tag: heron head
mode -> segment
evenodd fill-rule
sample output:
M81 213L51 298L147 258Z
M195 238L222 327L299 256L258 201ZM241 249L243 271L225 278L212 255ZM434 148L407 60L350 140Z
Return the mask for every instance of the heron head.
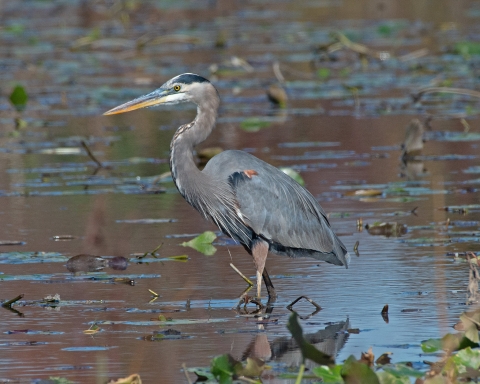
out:
M162 104L175 104L185 102L192 102L198 104L205 100L210 100L212 94L218 99L218 95L216 89L208 80L198 75L190 73L184 73L169 80L156 90L148 94L139 97L114 108L104 113L104 115L110 115L122 113L146 107L156 106Z

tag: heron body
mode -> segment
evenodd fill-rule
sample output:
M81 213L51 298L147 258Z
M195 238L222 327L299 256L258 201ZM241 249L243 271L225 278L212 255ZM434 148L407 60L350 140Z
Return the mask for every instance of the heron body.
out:
M263 276L270 298L276 294L265 267L268 251L277 254L298 257L308 256L334 264L348 266L350 257L344 245L333 232L323 209L311 194L291 178L273 166L243 151L233 150L225 151L213 157L201 172L198 168L193 156L194 147L208 137L215 126L220 99L214 86L203 77L192 74L182 74L168 81L156 91L121 105L105 113L107 115L121 113L148 106L193 101L197 106L197 115L194 121L178 128L171 142L170 166L176 187L189 204L197 210L206 218L211 220L226 234L243 245L253 257L257 272L257 293L260 297L260 276Z

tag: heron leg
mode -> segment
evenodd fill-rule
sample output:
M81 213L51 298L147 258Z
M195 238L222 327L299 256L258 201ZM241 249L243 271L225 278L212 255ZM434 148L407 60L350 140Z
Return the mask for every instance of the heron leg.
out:
M251 249L251 253L253 257L257 272L257 295L260 299L261 293L261 278L264 272L266 260L268 253L269 246L267 242L263 240L259 239L255 239L252 243ZM273 288L273 286L270 280L270 284ZM269 288L267 284L267 292ZM269 280L268 274L266 275Z
M265 285L267 289L268 295L269 298L268 303L272 303L276 301L277 295L275 289L271 280L269 276L266 268L264 268L263 273L263 278Z

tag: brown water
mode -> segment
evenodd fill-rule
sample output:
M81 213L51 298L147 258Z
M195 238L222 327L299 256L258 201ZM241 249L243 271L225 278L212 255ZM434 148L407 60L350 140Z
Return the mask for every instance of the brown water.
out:
M25 294L13 311L0 310L0 379L28 380L58 376L82 383L103 382L107 378L139 373L145 383L186 381L181 367L208 366L212 357L227 352L239 358L268 340L271 350L260 354L274 367L264 382L277 382L276 373L300 360L298 354L278 347L289 334L285 326L290 312L285 307L298 296L307 295L324 309L301 324L308 335L324 330L322 348L340 361L373 347L376 356L390 350L393 362L410 361L418 368L435 357L421 355L420 341L447 333L465 307L469 266L455 261L451 253L478 250L480 208L470 209L467 214L447 212L442 207L478 203L478 103L466 97L426 96L423 102L413 104L408 96L413 89L449 80L450 86L476 88L478 59L449 53L454 44L478 33L478 8L470 1L444 2L432 13L433 1L381 3L377 1L277 2L131 2L131 9L119 2L69 2L1 2L0 61L2 82L0 156L0 241L24 241L23 245L0 246L1 301ZM217 230L192 209L176 191L170 179L152 185L154 177L168 171L168 150L175 128L195 117L194 107L147 110L108 118L100 116L103 111L153 89L182 71L210 76L224 101L217 130L201 147L220 146L226 149L244 149L277 166L290 166L300 171L308 188L331 216L331 224L351 252L358 240L360 257L353 255L349 270L308 259L289 260L272 254L266 262L279 296L269 317L274 321L264 326L234 308L246 285L228 265L232 262L249 277L254 275L253 263L243 248L220 236L215 255L207 256L180 245L186 239L175 236ZM340 30L376 50L388 50L398 57L427 46L429 54L413 60L368 60L363 66L355 53L344 51L333 54L332 61L322 61L312 53L315 46L330 42L329 31ZM399 147L410 119L433 115L422 167L408 169L409 177L402 177ZM82 253L131 258L126 271L106 270L88 275L73 276L65 267L67 258ZM272 107L264 94L267 86L275 80L271 64L278 59L290 100L285 111ZM364 223L398 222L410 228L404 237L373 236L356 226L361 217ZM9 92L16 82L23 84L29 95L28 107L21 115L9 105ZM156 260L136 264L135 254L151 251L161 244L160 258L188 254L188 261ZM273 123L257 132L242 131L241 122L253 115ZM144 336L170 328L181 332L182 338L147 341ZM110 166L95 173L95 165L79 144L85 139L99 160ZM348 190L379 188L383 195L373 198L352 197ZM253 72L226 64L234 54L249 61ZM148 324L160 315L174 319L169 325ZM91 337L82 333L96 321L102 330ZM39 304L45 296L60 294L60 303ZM108 279L119 275L136 280L134 286ZM465 128L459 117L467 117L471 136L459 137ZM312 68L312 59L329 74L318 77ZM389 323L383 321L380 310L389 303ZM140 51L133 48L137 38L149 41ZM302 303L297 310L305 316L314 309ZM15 117L25 120L26 127L15 129ZM147 219L173 219L166 222L128 222ZM171 36L168 42L151 41L156 36ZM54 241L57 235L72 235L72 240ZM216 75L209 72L211 64L220 64ZM225 40L225 48L214 48L218 40ZM160 295L153 303L149 288ZM78 39L87 36L101 36L91 41ZM197 323L181 324L184 319Z

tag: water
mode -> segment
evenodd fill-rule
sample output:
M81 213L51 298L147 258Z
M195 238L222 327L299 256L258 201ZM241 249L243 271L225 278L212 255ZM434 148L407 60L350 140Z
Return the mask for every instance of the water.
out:
M26 296L12 310L0 310L0 378L25 380L58 376L85 383L138 373L145 382L186 382L182 367L208 366L212 357L229 352L238 359L255 350L275 367L267 382L276 382L275 373L282 361L288 366L297 362L298 353L282 354L278 344L290 335L285 326L290 312L285 307L300 295L307 295L323 308L301 324L307 334L323 331L323 348L340 362L372 347L376 357L389 350L393 362L408 361L423 369L422 361L436 358L421 353L420 341L448 333L466 307L468 264L453 261L452 252L477 251L479 211L472 209L466 214L445 211L442 207L478 203L477 174L464 172L478 165L478 140L459 141L431 134L423 150L424 162L402 170L399 147L410 119L431 114L434 132L462 132L465 128L458 115L466 117L471 131L477 130L476 99L427 95L425 103L413 104L407 96L413 87L428 85L437 74L417 68L449 69L455 86L477 85L467 65L462 66L459 56L434 54L411 62L370 60L364 69L355 54L339 53L336 61L316 64L330 69L331 77L320 81L309 68L313 44L325 44L334 28L348 31L373 49L388 49L396 40L398 56L422 47L420 36L442 36L445 45L463 38L461 27L449 34L435 24L448 21L472 23L470 2L465 1L452 13L434 16L422 8L376 7L368 1L369 13L346 3L284 3L274 7L269 2L230 6L207 3L199 11L194 3L184 2L172 8L161 2L108 14L106 9L86 2L53 4L32 1L28 12L15 1L1 6L11 25L21 25L1 33L3 78L24 84L30 98L23 114L13 111L5 97L1 102L3 131L0 140L0 241L24 241L24 245L0 246L1 274L9 276L2 281L0 299L8 300L22 293ZM259 324L235 304L247 285L229 266L230 262L253 279L253 263L243 248L220 238L215 255L209 257L179 245L187 239L174 236L216 230L183 200L167 177L154 184L154 177L168 171L168 147L175 128L194 118L195 108L167 108L141 111L109 118L100 116L103 111L155 88L171 76L188 71L211 76L224 102L218 127L201 147L242 148L277 166L292 166L300 170L307 187L331 216L331 224L353 256L349 270L308 259L291 260L271 254L266 262L279 296L267 324ZM90 34L99 25L102 38L124 38L131 41L152 30L161 35L185 34L200 37L200 43L150 43L141 51L115 47L107 41L105 50L92 46L70 49L72 43ZM130 265L123 271L109 269L91 274L92 279L70 274L65 267L67 258L82 253L130 258ZM287 110L272 108L265 95L266 85L276 80L271 68L273 60L280 60L289 99ZM377 222L397 222L410 228L403 237L371 236L363 226ZM135 263L135 255L151 251L161 244L159 258L188 254L188 262L170 260ZM242 131L240 122L255 115L272 124L256 132ZM254 73L224 63L234 54L251 62ZM8 260L8 252L57 252L42 263L35 254ZM79 144L82 139L108 168L98 170ZM182 337L150 341L155 330L179 330ZM379 188L383 193L376 197L354 197L348 190ZM121 275L135 280L135 286L105 278ZM59 293L60 303L41 304L42 298ZM305 317L314 310L306 303L294 307ZM97 321L101 330L92 336L82 333ZM220 34L226 34L226 48L213 48ZM380 313L384 305L389 304L389 323L385 322ZM26 127L15 130L14 117L26 120ZM360 87L358 101L346 86ZM162 315L172 322L147 324ZM220 63L220 71L210 75L207 68ZM392 22L392 36L379 34ZM55 241L58 235L71 235L71 240ZM174 219L147 223L129 220ZM351 251L358 240L360 257ZM268 339L270 351L259 351ZM149 289L160 295L153 301Z

